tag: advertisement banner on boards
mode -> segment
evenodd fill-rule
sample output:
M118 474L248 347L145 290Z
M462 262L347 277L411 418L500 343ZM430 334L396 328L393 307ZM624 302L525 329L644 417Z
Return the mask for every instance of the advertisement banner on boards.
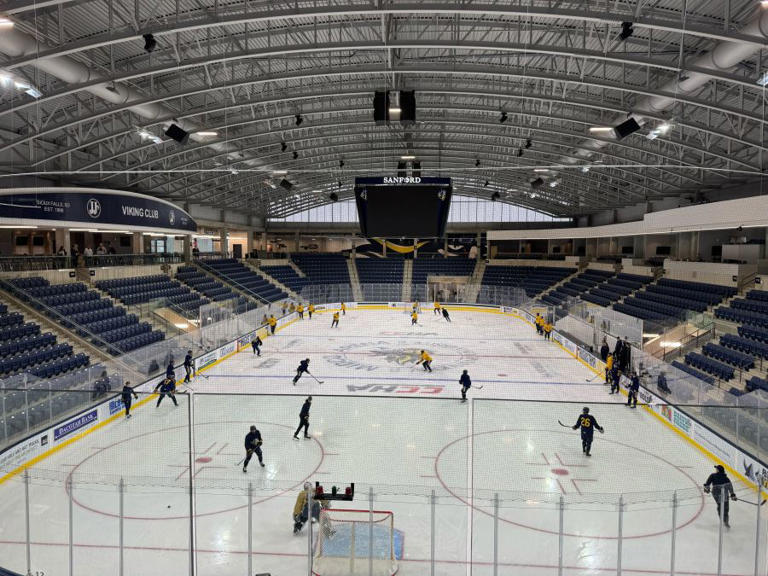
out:
M50 431L41 432L10 447L0 454L0 470L5 471L9 471L21 465L44 452L49 447L50 441Z
M702 425L694 423L692 437L697 443L727 464L738 468L739 460L736 456L737 452L731 445Z
M60 189L35 189L34 192L16 191L0 194L0 200L3 204L3 217L8 218L76 222L80 222L95 227L101 224L119 225L128 228L136 226L194 232L197 228L196 224L189 214L179 207L167 202L139 194L118 191L110 192L87 189L67 191Z
M240 337L237 342L237 350L239 351L245 348L249 348L251 346L251 342L254 338L258 331L253 331L249 333Z
M204 368L211 365L217 361L219 357L218 354L218 350L214 350L201 356L196 359L195 370L199 371Z
M77 417L64 424L53 429L53 438L54 442L57 442L76 432L82 431L98 421L98 409L94 409Z
M578 357L592 368L597 370L599 367L597 358L593 355L582 348L578 348Z
M237 341L233 341L227 344L226 344L219 349L218 357L221 359L235 352L237 348Z

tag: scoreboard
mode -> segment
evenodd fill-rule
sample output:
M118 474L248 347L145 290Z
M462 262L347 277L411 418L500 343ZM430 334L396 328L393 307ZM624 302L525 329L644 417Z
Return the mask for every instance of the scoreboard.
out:
M355 195L361 231L365 237L400 238L417 238L422 239L443 237L450 207L452 187L450 178L420 177L364 177L355 179Z

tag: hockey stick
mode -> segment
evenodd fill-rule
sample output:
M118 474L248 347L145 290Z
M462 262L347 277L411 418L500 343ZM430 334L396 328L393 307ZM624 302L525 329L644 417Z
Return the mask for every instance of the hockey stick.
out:
M325 382L320 380L313 375L311 373L307 372L318 384L322 384Z
M737 499L739 500L736 501L740 502L753 506L762 506L768 502L768 500L764 499L758 504L756 501L755 503L744 500Z
M484 386L482 385L477 385L475 386L473 387L479 390L482 390Z
M237 467L238 467L244 463L245 459L245 457L239 461L239 462L234 465Z
M558 424L562 426L563 427L567 428L571 428L571 426L568 426L564 424L559 420L558 419Z
M597 378L601 376L600 374L596 374L591 378L585 378L586 382L592 382Z

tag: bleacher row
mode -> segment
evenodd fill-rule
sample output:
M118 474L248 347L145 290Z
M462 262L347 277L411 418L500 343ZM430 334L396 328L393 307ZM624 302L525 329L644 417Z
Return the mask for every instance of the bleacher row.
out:
M9 313L6 304L0 304L0 342L0 376L4 378L20 372L28 372L40 377L47 377L68 372L79 367L88 365L90 359L84 354L73 355L72 345L65 343L58 343L55 335L51 333L40 334L40 326L35 323L25 323L25 316L20 313Z
M224 281L238 288L243 292L252 296L259 301L274 302L285 298L286 294L281 290L250 268L233 258L223 258L221 259L208 259L200 262L203 267Z
M94 284L99 289L107 292L111 297L119 300L126 305L133 305L148 302L154 299L164 299L188 312L197 313L201 306L209 303L208 299L193 292L187 287L165 275L155 275L99 281Z
M291 255L291 259L305 275L308 284L350 284L349 272L345 256L338 254L297 253Z
M304 286L310 283L309 279L301 276L289 265L278 265L276 266L262 266L261 270L273 278L298 294L300 294Z
M110 345L107 349L114 355L133 350L164 339L164 332L147 330L147 326L139 325L138 318L132 314L128 315L123 307L114 305L111 299L103 298L97 292L90 290L82 283L74 283L52 286L47 280L40 277L14 278L10 284L16 296L28 303L67 328L75 330L80 336L92 339L98 346L107 341ZM71 296L65 304L60 298L63 294ZM92 293L98 297L93 298ZM130 328L136 325L140 327Z
M653 281L653 277L649 276L621 273L614 277L608 278L607 281L593 288L587 293L582 295L580 299L596 304L607 307L617 302L621 299L628 296Z
M542 301L555 306L559 306L569 298L574 298L584 295L590 290L601 284L614 275L614 273L609 271L588 269L563 284L542 297Z
M501 286L524 289L527 296L534 297L558 283L568 276L574 273L577 269L564 267L504 266L489 266L485 268L482 280L482 286L495 287ZM481 286L480 299L484 292Z
M241 296L220 282L212 278L194 266L182 266L177 269L175 278L206 297L213 302L223 302L231 300L235 300L234 307L236 313L240 313L245 311L247 307L247 299Z

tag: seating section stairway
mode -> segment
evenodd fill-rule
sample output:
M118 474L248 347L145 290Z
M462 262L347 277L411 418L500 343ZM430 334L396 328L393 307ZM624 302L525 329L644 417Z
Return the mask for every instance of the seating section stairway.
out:
M234 301L234 306L237 313L244 312L247 306L247 299L240 295L194 266L182 266L177 269L175 278L209 299L214 302L225 302Z
M519 288L525 291L527 297L534 298L577 271L575 268L563 267L505 266L487 265L483 275L481 288L478 297L477 303L495 303L494 296L497 292L496 287L509 288Z
M550 292L541 297L541 300L549 304L556 306L560 305L569 298L573 298L585 295L590 290L602 284L607 280L616 274L610 271L592 269L588 269L562 284Z

